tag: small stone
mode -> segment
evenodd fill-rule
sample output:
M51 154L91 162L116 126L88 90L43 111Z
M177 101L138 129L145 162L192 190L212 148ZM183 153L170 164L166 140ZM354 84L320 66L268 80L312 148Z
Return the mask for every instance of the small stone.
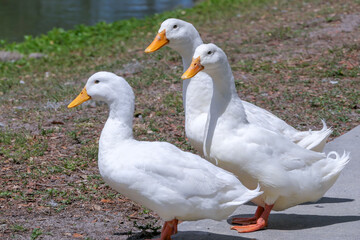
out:
M98 211L102 210L101 206L94 204L93 207L93 209Z
M338 84L338 81L336 79L330 78L324 78L321 80L324 84L326 82L330 82L328 83L335 85L333 84Z
M63 105L65 105L65 103L59 102L52 102L48 101L44 107L46 109L52 109L56 110L62 106Z
M242 74L241 73L241 78L244 80L248 80L248 77L246 75Z
M31 58L37 59L41 58L46 57L46 55L41 53L31 53L31 55L30 53L28 57Z
M19 53L15 52L4 51L0 51L0 61L7 62L13 62L19 60L23 58L23 55Z
M22 80L20 80L19 82L20 84L24 84L26 83Z
M58 202L57 204L52 198L48 203L51 207L55 207L58 206Z

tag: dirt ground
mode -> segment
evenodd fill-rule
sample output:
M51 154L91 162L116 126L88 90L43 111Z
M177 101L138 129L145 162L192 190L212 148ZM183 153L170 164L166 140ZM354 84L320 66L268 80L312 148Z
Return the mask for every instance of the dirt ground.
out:
M214 42L225 50L232 65L240 97L271 111L298 129L321 128L321 117L335 130L332 138L345 133L359 124L360 58L360 3L356 1L309 1L286 4L276 1L272 4L257 8L252 12L234 15L225 21L215 20L197 27L205 42ZM0 239L143 239L158 235L162 222L156 214L113 191L102 181L97 168L97 140L106 118L107 107L92 102L74 111L57 111L58 108L66 106L68 102L47 102L37 116L31 115L18 104L14 106L2 106L4 114L0 114L0 123L11 129L24 129L30 133L22 137L15 132L4 137L9 152L30 153L24 159L6 158L2 160L0 176L3 188L0 198ZM165 85L150 84L143 88L135 88L136 98L136 110L134 124L135 138L142 140L166 140L184 149L193 151L185 139L181 95L181 81L165 81ZM133 64L117 69L117 73L134 80L144 69L142 65L179 76L182 68L178 55L172 60L159 62L152 60L137 61ZM144 47L133 51L135 56L142 56ZM38 118L42 118L42 127L31 123ZM168 50L166 54L176 54ZM29 101L29 105L38 103ZM28 152L29 146L34 150Z

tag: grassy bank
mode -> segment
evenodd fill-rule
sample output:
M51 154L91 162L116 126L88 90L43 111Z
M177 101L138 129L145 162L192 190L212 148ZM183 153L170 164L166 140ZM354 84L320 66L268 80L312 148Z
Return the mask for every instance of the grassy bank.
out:
M24 236L34 238L69 238L81 235L85 238L91 239L101 235L110 239L124 239L128 236L140 236L140 229L156 230L159 225L157 216L111 190L102 182L97 169L97 140L107 115L107 106L92 103L70 110L65 107L79 92L90 75L99 70L111 71L125 77L133 87L136 95L136 110L134 121L134 131L137 139L152 140L164 140L175 144L183 149L192 150L185 138L180 79L182 73L181 58L167 47L153 54L144 54L144 50L154 37L162 21L170 17L176 17L192 22L199 31L205 42L214 42L225 50L233 69L239 94L241 98L271 111L295 127L302 130L321 127L320 118L324 119L334 130L333 137L343 134L358 124L360 103L359 80L360 33L357 23L360 1L326 1L318 0L296 1L251 0L236 1L214 0L201 2L191 9L181 9L152 16L142 20L132 19L109 24L101 23L94 26L77 26L74 30L66 31L55 29L45 35L35 38L27 37L23 43L0 43L1 50L16 51L26 55L35 52L45 53L46 57L38 59L24 58L15 62L0 62L0 153L1 185L0 200L2 204L0 224L5 227L0 230L0 239ZM94 228L95 223L102 227Z
M128 61L128 52L137 49L142 49L153 36L162 21L170 17L189 19L189 21L202 23L232 15L236 11L261 4L264 0L251 1L247 0L242 1L241 9L235 8L233 6L239 6L238 1L227 1L213 0L202 2L191 9L180 9L173 11L154 15L143 20L135 19L124 20L111 23L100 22L94 26L86 26L82 25L76 26L74 30L65 31L61 29L56 28L44 35L37 37L25 36L24 42L20 43L10 43L0 42L0 50L13 51L27 55L34 52L48 55L43 59L30 60L25 58L14 63L10 62L0 62L0 70L2 73L2 78L0 84L0 93L3 94L11 90L16 91L21 90L22 86L19 88L18 73L23 73L58 72L65 72L69 71L76 72L82 75L92 69L87 66L84 70L84 65L101 68L107 68L107 66L101 66L101 63L92 61L99 58L104 58L112 59L117 56L118 66ZM57 90L60 96L65 96L62 92ZM52 79L47 79L46 82L52 81ZM39 85L44 86L41 80ZM34 87L40 87L36 83Z

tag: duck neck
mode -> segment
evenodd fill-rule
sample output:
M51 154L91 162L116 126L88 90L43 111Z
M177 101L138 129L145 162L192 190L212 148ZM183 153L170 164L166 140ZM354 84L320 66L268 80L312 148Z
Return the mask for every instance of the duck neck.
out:
M234 77L232 73L231 68L227 61L220 67L213 70L207 70L207 72L211 77L213 81L213 93L210 105L210 108L205 129L204 140L204 144L203 149L205 156L209 157L212 140L220 119L224 116L226 122L225 126L237 127L240 123L248 123L244 109L241 101L237 94L234 81Z
M192 59L194 53L196 48L203 43L202 39L201 39L200 34L193 38L193 39L188 41L188 44L183 45L181 44L178 45L173 47L174 50L178 52L181 56L182 57L183 69L184 73L187 70L191 63ZM192 79L187 79L183 81L183 104L186 114L186 96L187 88L191 80Z
M133 123L133 119L134 105L133 100L131 104L125 102L120 100L110 103L109 106L110 110L109 115L101 134L100 140L100 144L111 145L115 144L123 140L133 139L133 128L132 130Z
M219 109L225 110L232 99L238 98L236 90L234 81L234 77L231 70L230 65L226 62L219 68L207 71L213 80L213 96L211 102L210 109L210 113L216 114L220 114Z

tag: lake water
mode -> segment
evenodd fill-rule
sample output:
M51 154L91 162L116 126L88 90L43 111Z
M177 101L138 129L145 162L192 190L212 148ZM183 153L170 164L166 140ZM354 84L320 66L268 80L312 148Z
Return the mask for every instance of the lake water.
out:
M65 29L69 29L78 24L93 25L100 21L112 22L118 20L125 19L133 17L138 18L142 18L148 15L180 7L188 8L193 6L193 0L0 0L0 39L4 39L8 41L19 41L23 40L24 35L31 35L35 36L48 31L55 27L60 27Z

